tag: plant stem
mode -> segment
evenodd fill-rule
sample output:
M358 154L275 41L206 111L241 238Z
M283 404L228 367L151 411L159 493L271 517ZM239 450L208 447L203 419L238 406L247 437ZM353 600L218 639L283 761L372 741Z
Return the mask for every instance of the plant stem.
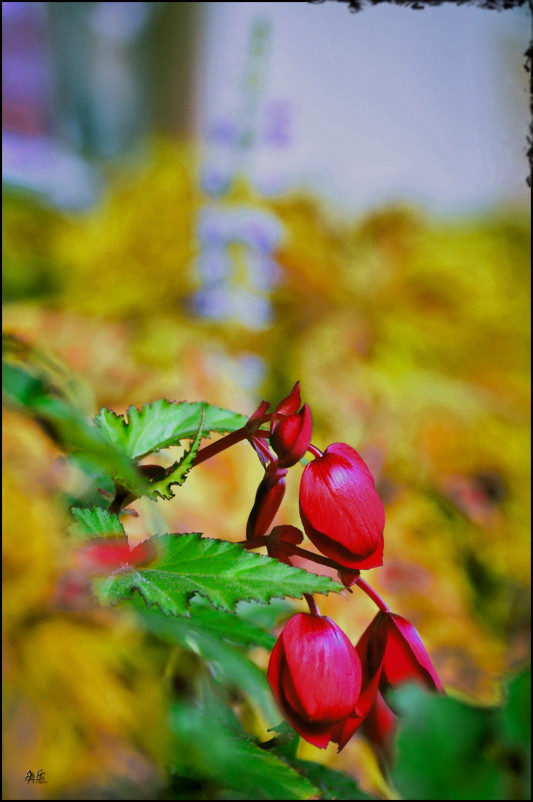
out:
M207 460L235 444L247 438L247 430L243 427L208 445L200 449L199 450L193 462L193 467Z
M199 450L193 463L193 466L198 465L237 443L248 438L249 435L246 426L239 429L204 447ZM253 435L269 436L268 432L257 431Z
M309 444L307 451L311 452L315 457L321 457L323 456L323 452L317 447L312 444Z
M307 602L310 610L311 614L319 616L320 613L314 598L312 594L304 593L303 595Z
M318 564L324 565L339 570L343 570L345 567L328 558L323 556L299 547L293 544L287 543L283 544L291 551L292 555L304 557ZM243 541L238 541L238 545L242 545L247 549L252 549L267 545L266 544L266 537L263 536L258 537Z
M380 610L386 613L391 613L390 609L373 588L367 584L365 580L358 576L354 584L358 585L366 594L376 605Z

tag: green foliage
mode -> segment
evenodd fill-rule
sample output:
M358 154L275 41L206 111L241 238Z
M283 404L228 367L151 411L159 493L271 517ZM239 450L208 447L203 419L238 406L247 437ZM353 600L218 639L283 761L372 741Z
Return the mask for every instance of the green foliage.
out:
M214 608L204 599L200 596L196 596L191 599L190 612L191 621L205 632L216 636L234 641L244 646L260 646L266 649L271 649L275 642L274 636L266 629L257 622L242 616L241 604L237 605L236 613L229 613L218 608ZM254 605L257 610L259 605Z
M61 449L67 453L82 451L86 461L95 465L103 472L113 475L120 475L122 484L137 495L145 493L146 484L138 474L130 460L117 450L112 443L105 443L87 422L81 412L69 402L57 388L53 386L44 374L20 365L13 364L7 360L2 365L3 395L7 404L32 416Z
M274 559L247 552L240 545L201 537L200 533L160 535L150 540L157 548L157 557L148 568L123 572L98 580L95 584L96 594L101 603L112 604L129 597L137 590L148 606L157 605L164 614L185 615L191 598L196 592L207 597L215 607L233 610L241 599L253 599L265 602L274 597L290 596L298 599L305 593L326 593L343 588L328 577L314 575L301 569L288 566Z
M172 402L165 399L161 399L145 405L140 410L133 406L128 407L126 415L119 415L104 407L93 420L104 441L114 445L131 458L137 459L166 447L179 444L182 440L194 438L199 430L203 412L203 437L211 432L222 433L231 432L242 427L246 422L246 416L202 402Z
M212 799L289 800L307 799L318 796L315 786L282 760L271 753L260 748L243 732L238 722L216 697L210 694L204 687L202 691L202 706L175 706L172 711L172 725L176 740L174 751L173 770L179 777L200 778L209 777L214 783L209 789L210 795L199 797ZM208 747L208 763L205 754L206 745L205 737L209 732Z
M366 800L374 798L362 792L354 779L344 773L311 761L292 759L291 764L294 768L302 774L320 790L320 799L341 800Z
M125 530L118 516L109 512L101 507L92 506L87 508L71 508L71 512L76 522L70 528L71 534L82 540L94 537L125 537Z
M275 640L266 631L251 627L236 616L219 610L204 608L192 604L190 618L164 617L156 608L142 609L142 602L137 602L135 607L140 625L148 632L169 644L182 648L202 657L209 666L212 678L223 687L233 689L240 694L245 693L257 704L268 718L275 718L278 714L273 703L264 672L247 656L245 648L250 645L260 645L271 649Z
M530 738L530 674L524 674L510 682L507 704L501 708L471 706L452 698L429 695L414 686L405 687L394 694L394 709L400 713L402 721L397 742L397 758L393 776L394 783L404 798L415 800L473 800L530 799L530 766L524 744Z

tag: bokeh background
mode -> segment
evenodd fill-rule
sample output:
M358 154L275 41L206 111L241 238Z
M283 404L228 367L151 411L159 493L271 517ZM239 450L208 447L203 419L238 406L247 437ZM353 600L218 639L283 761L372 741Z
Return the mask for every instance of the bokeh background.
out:
M249 415L263 397L277 403L298 380L315 419L313 441L322 448L339 439L355 446L369 463L387 511L385 564L367 576L393 609L418 627L450 696L481 708L505 704L507 683L523 672L529 662L529 256L528 74L524 67L532 13L524 6L501 10L446 4L415 9L383 3L352 14L345 3L3 2L4 328L29 353L35 349L89 418L104 404L119 412L155 399L203 400ZM93 493L83 477L58 460L54 446L33 423L10 409L4 426L8 522L6 583L9 699L5 715L7 798L139 798L137 787L156 788L164 742L151 736L160 729L156 660L138 660L140 637L119 617L87 611L83 626L53 608L53 590L62 573L61 534L67 499ZM177 498L165 505L137 502L140 518L125 521L130 540L158 532L203 531L207 536L240 541L262 469L243 445L196 470ZM341 755L302 746L302 756L347 770L373 793L395 799L366 744L356 737ZM355 641L370 619L373 607L361 596L324 599L321 606ZM277 522L298 524L297 480L294 476ZM525 798L523 770L510 771L514 796L484 798ZM27 769L47 769L48 786L24 784ZM117 665L131 666L126 688ZM39 631L25 629L39 615Z

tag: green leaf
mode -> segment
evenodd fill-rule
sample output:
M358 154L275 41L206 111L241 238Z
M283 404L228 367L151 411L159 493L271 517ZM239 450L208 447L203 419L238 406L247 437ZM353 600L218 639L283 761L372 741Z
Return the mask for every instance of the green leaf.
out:
M226 799L273 800L298 800L316 797L318 790L295 770L273 754L258 747L242 731L228 725L224 720L224 710L219 710L215 703L208 704L205 700L201 707L175 706L172 711L172 726L177 742L174 752L174 762L173 769L183 775L203 777L208 776L222 785L224 790L212 798Z
M504 777L497 760L497 709L471 706L452 698L428 694L415 686L407 686L392 694L393 709L401 714L401 723L397 740L397 757L393 777L394 784L404 799L419 800L498 800L512 798L505 795Z
M166 447L179 444L182 440L193 438L198 430L203 411L205 433L215 432L220 433L232 432L244 426L247 420L246 416L202 402L172 402L165 399L161 399L144 405L142 410L130 405L125 415L119 415L104 407L95 418L94 422L104 440L114 445L131 458L139 458Z
M269 719L278 715L264 673L255 663L250 660L243 649L225 639L228 633L232 641L240 640L255 643L259 640L270 649L275 640L269 633L251 632L249 627L235 616L212 608L210 610L193 607L190 618L167 617L155 608L147 609L140 600L135 605L136 614L143 628L166 642L194 652L204 658L210 665L212 674L217 681L246 692L261 708L264 715Z
M21 411L32 416L46 431L49 436L67 453L82 451L86 461L95 465L105 472L119 477L122 484L137 495L141 495L145 492L146 484L138 474L130 459L118 452L112 444L103 442L93 427L89 425L80 411L61 398L54 395L54 388L49 386L44 380L22 367L6 363L3 366L3 394L8 404Z
M283 620L287 618L296 611L292 602L282 599L272 599L268 604L251 601L241 601L237 607L237 613L239 617L269 630L273 629Z
M215 635L220 638L226 638L245 646L260 646L269 650L274 646L275 638L264 628L249 620L241 618L238 604L236 613L231 613L212 607L206 599L200 596L195 596L191 599L190 612L190 620L197 626L207 633Z
M166 614L185 615L192 595L198 593L208 598L213 605L231 611L241 599L267 601L272 598L288 596L299 598L305 593L325 593L342 590L342 586L325 576L318 576L270 558L248 552L237 544L201 537L200 533L163 535L150 539L157 549L158 556L150 566L144 569L126 571L95 581L95 591L101 603L112 604L129 597L137 590L148 606L156 604Z
M161 479L150 482L149 487L149 496L156 501L158 496L164 499L170 499L175 495L170 488L173 484L183 485L189 471L192 467L202 439L204 420L204 411L202 409L199 426L189 450L185 452L179 461L175 462L173 466L167 470L165 476Z
M125 537L125 530L118 516L101 507L93 506L86 508L71 508L71 512L75 520L75 522L70 529L71 534L79 538L84 539L95 537Z
M330 768L324 765L310 761L295 759L291 759L290 764L321 791L320 799L337 800L364 800L375 799L361 790L355 780L347 774Z
M531 736L531 670L529 669L509 680L506 692L506 704L502 712L502 734L509 743L527 744Z

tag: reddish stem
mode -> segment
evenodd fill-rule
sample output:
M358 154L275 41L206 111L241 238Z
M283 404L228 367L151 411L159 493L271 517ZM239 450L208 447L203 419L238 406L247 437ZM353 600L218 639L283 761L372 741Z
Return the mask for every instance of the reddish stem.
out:
M305 593L303 595L307 602L310 610L310 614L319 616L320 613L314 598L311 594Z
M199 450L193 463L194 466L198 465L237 443L248 438L249 434L246 425L212 443L204 447ZM254 432L254 436L268 437L270 433L259 430ZM272 415L266 415L261 421L260 425L269 419Z
M290 543L284 543L284 546L291 551L292 555L299 556L310 560L318 564L324 565L339 570L343 570L345 567L326 557L307 550ZM243 541L237 541L238 545L242 545L247 549L252 549L267 545L264 540L266 540L265 536L262 536Z
M247 438L248 434L245 427L243 427L210 444L200 449L195 458L193 464L195 466L214 456L233 445Z
M354 584L357 584L376 605L380 610L386 613L391 613L390 609L373 588L367 584L365 580L358 576Z
M317 447L310 443L307 450L312 453L315 457L321 457L323 456L323 452Z

